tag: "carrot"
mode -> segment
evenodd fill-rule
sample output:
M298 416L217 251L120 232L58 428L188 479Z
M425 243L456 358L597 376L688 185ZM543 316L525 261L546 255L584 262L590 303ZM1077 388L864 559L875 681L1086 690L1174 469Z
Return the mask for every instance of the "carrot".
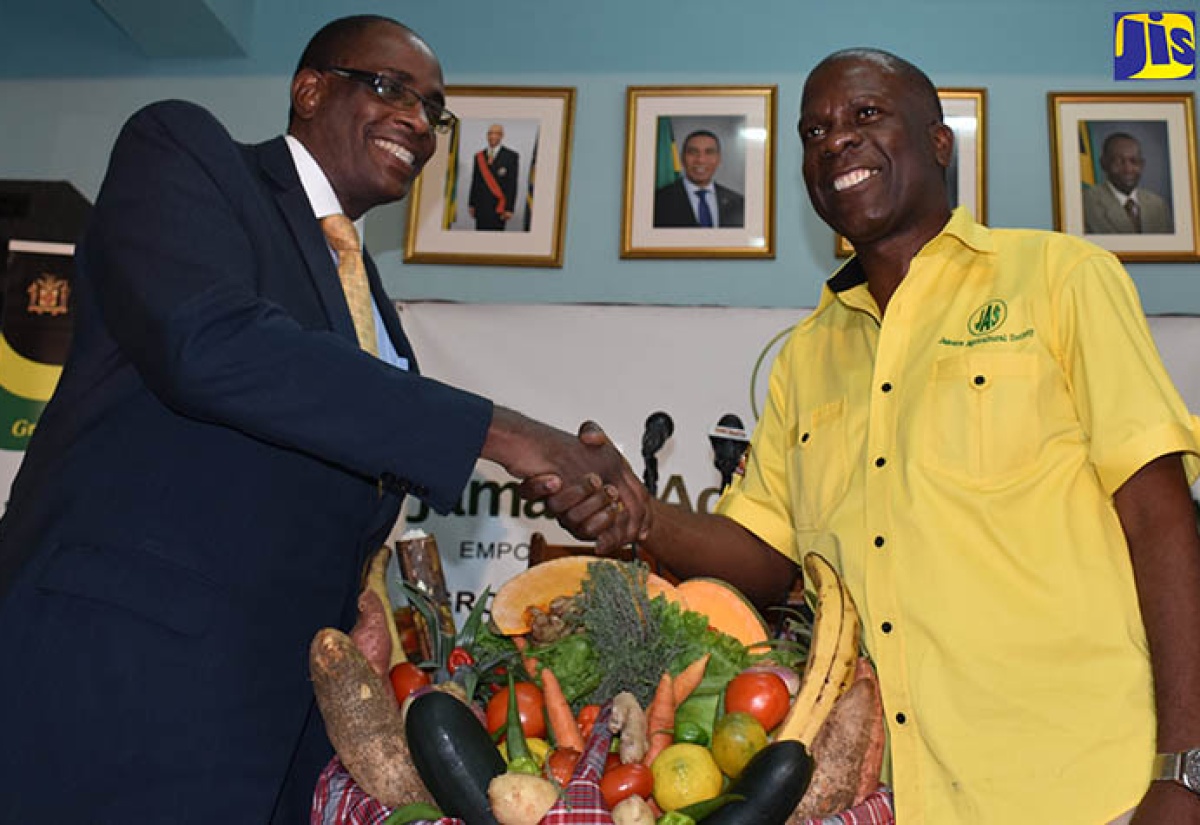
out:
M644 765L651 765L658 754L673 742L673 735L675 708L672 678L669 672L664 672L656 689L653 697L646 710L647 730L649 737L649 747L643 761Z
M710 652L705 654L691 663L675 676L672 683L673 701L676 708L693 692L703 679L707 663L711 656Z
M523 664L528 674L531 679L536 679L540 667L536 658L526 656L525 653L528 647L528 640L523 636L518 635L512 637L513 642L521 656Z
M572 748L582 753L586 746L569 704L555 675L551 669L547 667L541 670L543 696L547 719L557 748Z

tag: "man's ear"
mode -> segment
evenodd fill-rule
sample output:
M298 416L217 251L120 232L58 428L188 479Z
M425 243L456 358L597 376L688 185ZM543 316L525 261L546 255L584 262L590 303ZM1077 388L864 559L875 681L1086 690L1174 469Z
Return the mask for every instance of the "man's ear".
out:
M930 135L934 146L935 156L939 165L945 170L949 167L953 156L954 148L954 134L952 129L943 123L939 122L930 125Z
M291 93L292 107L296 117L302 120L310 120L318 110L325 93L325 78L321 73L309 68L305 68L297 72L292 81Z

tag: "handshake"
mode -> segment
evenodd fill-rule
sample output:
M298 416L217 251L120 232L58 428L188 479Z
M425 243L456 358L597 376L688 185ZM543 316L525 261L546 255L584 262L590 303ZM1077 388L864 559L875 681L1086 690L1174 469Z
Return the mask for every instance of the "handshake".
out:
M586 420L576 436L496 405L481 457L497 463L520 481L518 492L523 498L545 502L548 510L577 540L595 541L597 554L610 553L634 541L645 539L649 532L652 518L652 498L635 473L598 424Z

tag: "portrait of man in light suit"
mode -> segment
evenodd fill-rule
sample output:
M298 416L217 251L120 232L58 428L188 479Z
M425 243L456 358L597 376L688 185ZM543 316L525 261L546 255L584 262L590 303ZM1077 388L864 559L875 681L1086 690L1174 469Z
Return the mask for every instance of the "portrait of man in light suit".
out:
M1086 234L1169 234L1174 232L1174 223L1169 203L1164 197L1141 184L1146 162L1141 143L1135 136L1123 131L1109 133L1103 142L1100 163L1104 180L1083 188L1084 230Z

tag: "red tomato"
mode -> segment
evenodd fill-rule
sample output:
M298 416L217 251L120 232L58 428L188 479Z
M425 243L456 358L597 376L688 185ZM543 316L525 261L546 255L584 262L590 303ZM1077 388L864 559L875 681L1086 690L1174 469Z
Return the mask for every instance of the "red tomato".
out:
M400 662L390 670L390 681L397 699L401 703L412 693L420 687L429 685L431 680L428 674L411 662Z
M547 732L544 710L544 701L540 690L531 682L517 682L515 686L519 716L522 730L526 737L544 738ZM487 707L487 729L493 734L503 729L507 723L508 701L508 688L504 687L498 691L489 699Z
M590 704L581 708L577 716L576 721L585 742L589 739L596 720L600 711L600 705Z
M776 674L763 671L748 671L735 676L727 685L725 695L725 713L744 712L749 713L757 719L765 731L771 731L781 723L787 714L790 702L790 696L786 683Z
M600 782L600 789L605 803L610 810L626 798L635 795L648 799L652 794L654 785L653 774L649 766L637 762L628 764L622 764L606 770Z
M554 780L564 787L569 783L578 762L581 757L581 753L573 748L557 748L548 755L545 764L545 770Z

